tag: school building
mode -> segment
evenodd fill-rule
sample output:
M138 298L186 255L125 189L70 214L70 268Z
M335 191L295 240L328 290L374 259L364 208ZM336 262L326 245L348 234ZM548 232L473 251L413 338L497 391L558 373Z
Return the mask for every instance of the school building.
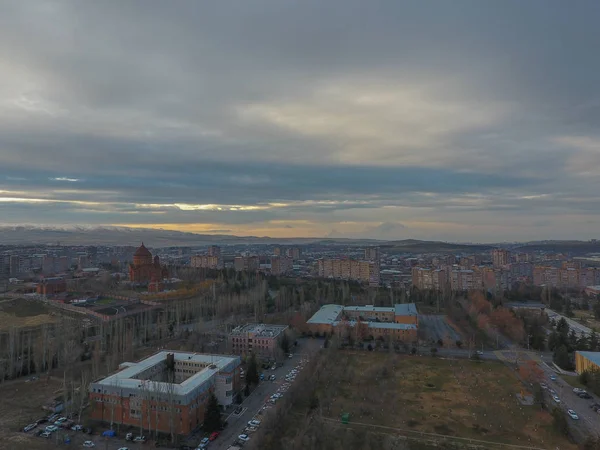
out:
M415 303L408 304L397 304L392 307L376 307L372 305L360 306L323 305L307 322L309 329L312 333L320 335L327 333L333 333L335 329L341 325L347 325L352 327L361 322L368 326L367 335L376 338L382 337L386 339L390 338L395 341L411 342L417 340L418 320L418 314Z
M240 358L235 356L212 355L187 352L162 351L136 363L125 362L121 364L118 372L90 384L89 393L91 408L91 418L95 420L139 427L141 425L144 430L170 433L172 428L175 434L182 435L189 434L203 423L205 409L210 393L214 393L220 405L227 406L232 404L236 393L241 387L239 370Z

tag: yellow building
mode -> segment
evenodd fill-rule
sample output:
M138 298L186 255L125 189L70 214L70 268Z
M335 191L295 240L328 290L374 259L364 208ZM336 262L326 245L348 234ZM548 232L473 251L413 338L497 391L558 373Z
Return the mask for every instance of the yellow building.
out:
M576 369L576 373L580 374L586 371L600 370L600 352L580 351L576 351L575 355Z

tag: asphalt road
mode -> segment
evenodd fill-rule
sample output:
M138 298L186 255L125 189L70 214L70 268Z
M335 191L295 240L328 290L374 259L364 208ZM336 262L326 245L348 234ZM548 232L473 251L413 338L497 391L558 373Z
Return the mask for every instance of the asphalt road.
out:
M227 419L228 425L218 438L209 445L209 450L225 450L236 441L238 436L243 433L244 428L247 426L247 422L256 417L259 421L263 419L258 413L271 395L273 395L284 381L285 375L293 368L297 365L306 353L308 347L315 346L319 346L323 343L319 340L304 339L299 341L299 346L294 349L294 356L291 358L286 358L283 365L275 370L264 370L265 377L275 374L276 378L275 382L265 381L261 382L251 395L245 399L242 404L243 411L241 415L231 414Z
M583 399L574 394L572 386L565 381L551 368L544 364L540 364L547 378L545 381L549 388L553 389L561 401L558 404L552 400L550 393L548 392L548 399L547 403L550 408L557 406L563 410L566 414L567 409L571 409L575 411L579 417L578 421L574 420L567 416L571 426L578 429L584 434L590 431L595 433L600 437L600 415L592 410L590 407L593 403L600 403L600 400L592 394L593 399ZM555 381L550 380L551 375L557 376Z

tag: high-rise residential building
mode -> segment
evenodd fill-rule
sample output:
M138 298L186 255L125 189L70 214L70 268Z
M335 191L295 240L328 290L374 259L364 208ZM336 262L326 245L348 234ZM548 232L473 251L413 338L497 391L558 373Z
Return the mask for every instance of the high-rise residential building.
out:
M292 260L297 261L302 257L302 250L298 247L290 247L285 252L288 258L292 258Z
M23 270L22 265L23 257L18 255L11 255L9 258L9 272L11 277L15 277L19 275Z
M293 267L293 262L292 258L287 257L283 256L273 256L270 258L271 268L271 274L276 275L280 275L285 274L292 271Z
M220 247L215 245L212 245L208 247L208 256L212 256L221 257L221 249Z
M318 261L318 273L320 277L327 278L332 278L348 280L354 280L373 285L379 285L380 280L379 267L379 263L371 261L343 259L322 259Z
M492 258L493 266L496 267L501 267L506 265L510 263L510 253L508 250L502 249L493 249L492 252Z
M191 257L190 262L190 266L195 268L199 268L218 269L222 268L221 257L214 255L196 255Z
M366 261L370 261L379 262L380 260L380 251L379 247L366 247L364 251L364 258Z
M275 247L273 251L273 255L277 256L281 256L282 252L281 248L279 247Z
M236 256L234 259L234 269L237 271L257 271L259 268L259 258L255 256Z

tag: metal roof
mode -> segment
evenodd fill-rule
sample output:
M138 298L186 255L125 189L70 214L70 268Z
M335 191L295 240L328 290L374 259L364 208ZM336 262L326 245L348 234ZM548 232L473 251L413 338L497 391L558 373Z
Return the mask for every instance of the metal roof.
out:
M598 366L600 366L600 352L582 351L578 351L575 353L579 354L593 363Z
M326 305L323 305L306 323L319 324L333 324L338 318L344 307L340 305L330 304Z

